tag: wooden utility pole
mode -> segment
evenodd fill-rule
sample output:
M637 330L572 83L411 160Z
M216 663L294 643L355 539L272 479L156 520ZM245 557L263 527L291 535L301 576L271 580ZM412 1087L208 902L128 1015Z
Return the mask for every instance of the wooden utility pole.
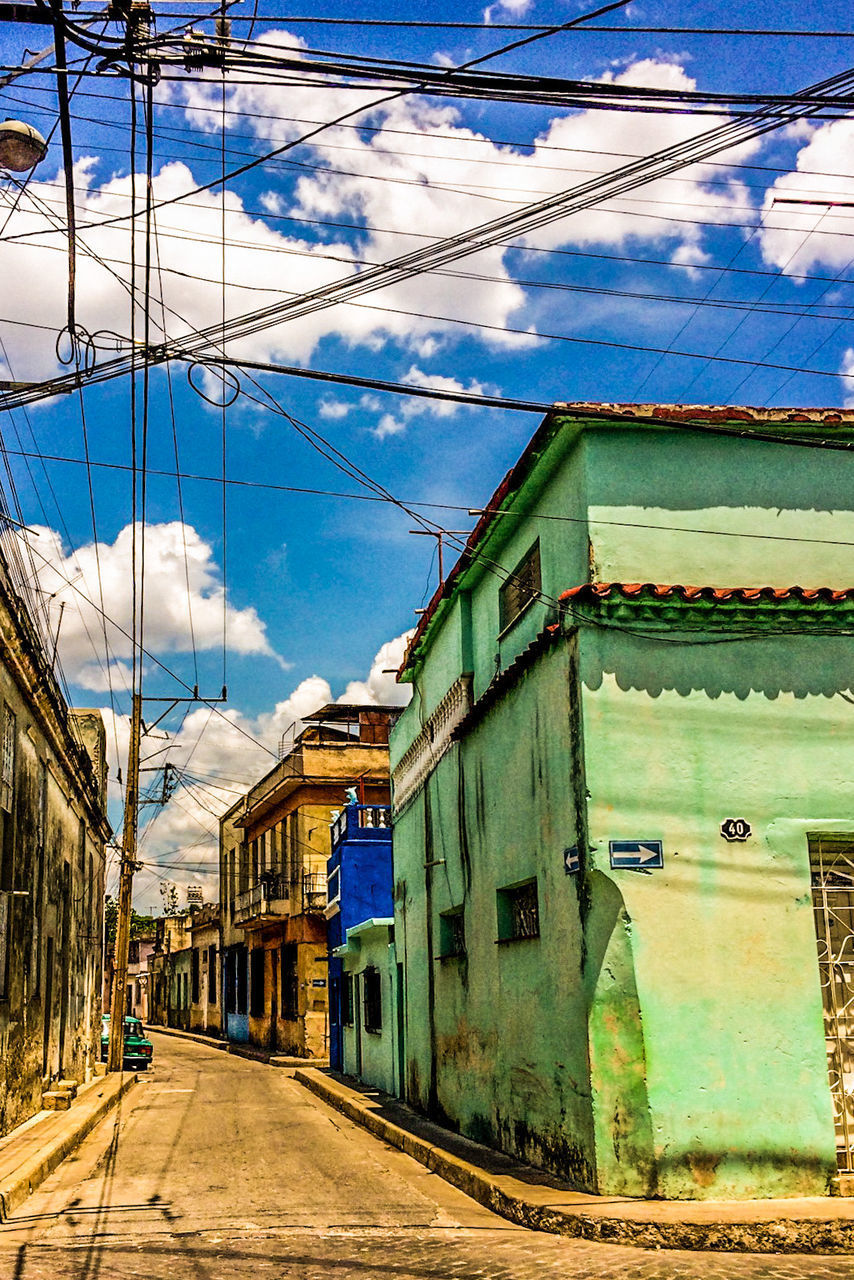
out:
M124 1022L130 934L131 929L133 876L136 869L136 857L141 733L142 725L142 695L136 692L133 697L126 786L114 969L111 1002L110 1034L107 1066L108 1072L121 1071L123 1064Z

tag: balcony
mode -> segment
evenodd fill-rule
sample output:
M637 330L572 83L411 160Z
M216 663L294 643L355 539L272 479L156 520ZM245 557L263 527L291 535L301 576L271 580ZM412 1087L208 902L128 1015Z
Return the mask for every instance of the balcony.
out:
M317 911L323 911L326 905L327 893L327 878L324 872L311 872L303 874L303 909L308 912Z
M290 913L290 887L284 876L270 876L261 881L254 887L237 896L234 901L233 922L235 926L247 929L258 929Z
M331 828L331 845L333 850L344 840L388 839L391 825L391 808L386 805L348 805L337 817Z

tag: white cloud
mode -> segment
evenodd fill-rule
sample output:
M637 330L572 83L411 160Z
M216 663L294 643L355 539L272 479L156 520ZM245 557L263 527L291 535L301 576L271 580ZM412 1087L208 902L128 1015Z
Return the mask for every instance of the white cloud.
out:
M397 417L391 413L383 413L372 433L379 439L401 434L412 419L428 414L444 418L453 416L461 406L453 401L414 399L402 402ZM467 392L477 395L483 395L486 389L479 381L472 379L467 387L455 378L425 373L413 364L401 381L417 386L456 392Z
M191 711L171 740L168 753L159 752L165 741L144 736L141 755L153 764L169 760L185 777L166 807L155 811L141 810L147 827L141 838L141 860L150 869L163 866L162 876L179 884L203 883L208 899L216 896L218 860L218 818L275 764L283 737L287 748L304 726L302 718L334 700L329 681L315 674L303 680L270 711L253 718L231 709L221 712L203 706ZM350 682L338 701L365 704L404 705L410 695L409 685L397 685L389 669L399 669L411 630L380 646L365 680ZM126 759L129 730L126 716L114 720L108 709L105 714L112 779L116 779L116 765ZM139 892L158 905L156 882L146 875L139 883ZM118 762L115 755L115 737L120 741Z
M407 684L397 684L395 674L402 664L406 649L414 631L410 630L383 645L375 657L366 681L349 682L339 701L346 703L376 703L388 705L406 705L411 695L411 686Z
M299 149L304 174L293 184L293 169L267 169L270 179L254 213L233 191L226 195L226 313L233 317L345 277L356 268L355 259L380 263L435 238L455 233L619 166L627 155L642 155L700 131L696 120L677 115L623 114L595 111L557 114L530 149L504 145L463 124L457 109L414 97L393 101L358 118L376 132L331 128ZM454 320L495 325L484 339L518 349L530 344L532 325L520 312L529 298L511 276L505 249L496 246L460 263L465 279L438 272L399 283L352 305L332 308L232 343L230 352L254 358L306 363L325 335L378 350L388 337L426 360L440 341L460 334ZM65 320L64 244L36 202L43 202L62 220L62 185L57 175L45 182L33 179L5 234L28 238L0 241L0 269L7 311L22 323L6 326L5 338L14 377L40 377L56 369L52 335L30 325L59 331ZM722 167L700 166L564 220L531 235L537 247L623 245L629 238L673 242L675 252L699 245L703 233L696 220L723 221L749 205L746 189ZM158 212L159 280L162 275L168 335L174 340L220 315L221 195L203 191ZM97 186L91 158L76 165L80 231L77 288L79 322L87 329L128 333L128 293L109 271L128 277L128 225L89 226L129 211L130 177L116 177ZM240 123L272 146L297 137L319 122L372 98L360 90L254 84L234 76L228 92L230 109L242 112ZM192 125L214 132L221 121L220 85L212 80L159 88L184 102ZM696 82L671 61L645 59L604 77L610 81L692 89ZM200 177L179 161L164 164L154 175L154 201L171 200L194 188ZM314 230L273 218L285 215L365 225L366 230L318 242ZM298 50L301 42L286 32L265 34L266 43ZM154 341L160 340L160 303L153 308ZM106 267L86 254L87 244L104 259ZM729 154L732 160L748 154L750 147ZM141 226L137 260L144 256Z
M847 408L854 408L854 348L847 348L844 354L840 373L843 377L843 406Z
M699 275L697 267L711 261L711 256L707 253L697 244L682 244L676 249L671 258L672 263L685 268L690 275L695 277Z
M350 404L333 399L323 399L319 405L319 413L322 418L329 420L336 420L341 419L347 416L354 406Z
M766 194L763 210L763 227L760 236L763 259L785 273L799 274L819 265L831 269L846 268L851 258L854 233L854 209L836 209L820 203L812 205L773 205L774 198L803 198L809 200L854 200L854 173L850 158L854 149L854 120L846 119L826 124L807 134L808 142L798 153L795 170L778 177Z
M111 672L120 690L127 687L127 660L132 656L132 525L121 528L113 542L90 543L68 552L56 530L35 526L26 537L30 545L41 591L51 602L54 625L59 624L59 607L64 605L59 637L59 653L67 679L99 692L108 686L104 656L104 627L112 657ZM224 604L229 649L234 652L275 657L262 622L253 606L240 609L226 601L221 576L211 548L192 526L175 521L145 527L145 579L146 583L145 646L160 653L189 652L194 644L199 651L218 648L222 644ZM137 558L142 554L138 525ZM101 599L107 620L101 617Z
M532 0L498 0L498 3L491 5L484 11L483 18L484 25L489 25L493 22L509 15L518 17L524 14L531 8Z

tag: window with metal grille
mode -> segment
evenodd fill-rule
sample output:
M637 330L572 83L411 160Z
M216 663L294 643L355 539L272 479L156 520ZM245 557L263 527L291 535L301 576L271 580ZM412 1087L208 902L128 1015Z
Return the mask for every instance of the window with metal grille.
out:
M247 980L248 954L246 946L239 946L235 952L236 994L236 1002L235 1013L240 1014L247 1014Z
M16 715L7 704L4 711L2 746L0 753L0 807L11 812L14 787L14 777L16 734Z
M264 964L265 954L263 948L255 948L250 953L250 1014L254 1017L264 1016Z
M344 1025L351 1026L354 1024L354 994L353 975L346 972L343 977L342 1012L342 1020Z
M532 879L521 884L500 889L497 894L498 939L503 942L535 938L539 937L540 933L538 900L536 879Z
M299 1017L299 991L297 946L293 944L283 944L281 951L281 1012L284 1019L294 1021Z
M829 1082L836 1135L837 1162L840 1173L854 1176L854 1113L850 1083L854 1075L854 1028L850 1011L854 1006L854 834L823 833L808 836L814 917L818 951L818 966L824 1012L824 1027Z
M364 1025L366 1031L376 1033L382 1031L382 1011L381 978L379 971L373 967L368 967L363 972Z
M200 989L200 953L199 948L193 947L191 954L191 971L192 1001L195 1005L199 1003Z
M9 908L10 898L8 893L0 890L0 1000L6 1000L7 994L8 952L9 924Z
M462 906L440 914L440 958L462 957L466 953L465 938L464 915Z
M215 1006L217 999L217 979L216 964L217 952L215 947L211 946L208 950L208 1003Z
M528 607L541 591L541 571L539 542L537 541L517 565L508 579L499 590L499 625L501 632L511 625Z

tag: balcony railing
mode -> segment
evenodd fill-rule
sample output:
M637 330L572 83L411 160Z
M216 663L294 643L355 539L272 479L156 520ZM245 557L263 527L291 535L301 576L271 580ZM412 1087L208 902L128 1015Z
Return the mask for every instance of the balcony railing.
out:
M284 915L288 914L290 892L289 885L284 876L267 877L255 886L236 897L234 903L233 922L235 926L249 925L266 917Z
M303 897L305 909L310 910L324 908L326 904L327 888L327 878L324 872L308 872L303 874Z
M379 805L350 805L341 811L331 828L331 842L333 848L345 838L365 838L366 831L384 831L391 827L391 806Z

